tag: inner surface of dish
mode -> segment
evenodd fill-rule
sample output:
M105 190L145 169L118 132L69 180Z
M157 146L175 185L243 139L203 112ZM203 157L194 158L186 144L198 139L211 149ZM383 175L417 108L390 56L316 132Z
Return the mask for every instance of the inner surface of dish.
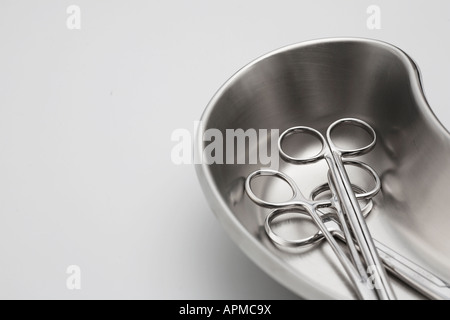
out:
M240 71L223 86L212 100L203 117L203 126L197 137L198 149L204 150L210 142L202 138L205 131L211 128L219 130L226 137L226 129L278 129L280 133L293 126L311 126L324 134L329 125L340 118L349 117L364 120L376 130L377 146L369 153L358 158L371 166L378 174L382 183L382 191L373 199L374 207L366 221L374 238L448 281L450 277L450 243L447 236L450 219L446 205L449 196L450 166L450 136L433 115L423 95L418 70L410 58L400 50L382 42L358 39L332 39L305 43L284 48L259 59ZM203 164L197 166L198 175L212 208L231 236L251 258L273 277L300 295L307 298L356 298L340 264L326 243L289 251L281 250L268 239L263 227L264 218L270 210L258 207L245 195L244 180L252 171L268 165L260 163L246 164ZM327 164L323 161L311 164L295 165L279 160L277 169L294 178L304 194L309 195L314 188L327 181ZM282 199L288 192L283 184L273 179L261 179L256 187L260 194ZM276 225L278 232L293 236L310 234L315 227L306 221L304 230L293 226L302 224L294 219L290 222ZM372 183L361 170L349 169L351 182L364 187ZM393 279L394 290L399 298L422 297ZM258 160L261 144L267 144L267 140L259 139L257 145L247 145L248 159L254 155ZM352 145L358 142L355 134L342 134L339 141L344 145ZM317 152L317 144L302 141L309 147L301 152Z

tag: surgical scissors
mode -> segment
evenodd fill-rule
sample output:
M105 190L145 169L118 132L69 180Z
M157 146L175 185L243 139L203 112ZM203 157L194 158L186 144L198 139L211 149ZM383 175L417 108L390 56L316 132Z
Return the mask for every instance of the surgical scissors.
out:
M384 267L381 263L374 244L345 169L343 157L362 155L372 150L376 142L376 134L372 127L362 120L351 118L345 118L336 121L329 126L326 133L326 138L318 131L309 127L299 126L288 129L281 134L278 143L279 153L285 161L296 164L313 163L325 158L329 168L329 185L333 190L331 199L326 202L316 201L310 201L304 198L294 181L289 177L280 172L271 170L259 170L248 176L246 183L246 189L249 196L255 203L265 207L280 208L291 206L301 207L309 213L341 261L351 279L355 284L355 278L350 269L338 248L333 244L334 238L327 230L316 210L321 207L332 206L336 209L350 252L353 261L359 274L359 279L363 282L367 283L367 276L352 238L354 237L368 268L374 268L378 281L377 292L379 299L394 299L395 295L388 280ZM295 193L290 201L278 204L267 202L257 197L251 189L251 180L258 175L274 175L287 182ZM371 136L371 142L365 146L358 148L346 149L336 146L331 137L333 131L338 125L348 124L362 128ZM302 158L291 156L283 150L283 141L288 137L297 134L308 134L318 139L321 144L321 149L315 156ZM350 225L353 237L347 226L347 220Z
M366 224L353 190L343 163L343 157L352 157L365 154L374 148L376 141L376 134L373 128L368 124L361 120L353 118L344 118L336 121L329 126L326 132L326 137L313 128L301 126L288 129L280 136L278 145L281 157L285 160L295 164L310 163L325 159L329 168L329 173L331 180L330 186L333 185L337 196L339 199L339 206L338 211L343 210L363 257L367 267L374 268L379 282L379 288L377 291L381 299L395 299L395 295L391 287L386 274L385 269L378 255L369 230ZM313 157L305 158L293 157L284 152L283 147L283 142L285 138L300 133L306 133L316 137L320 141L322 148L320 152ZM372 141L363 147L346 149L338 147L333 141L332 134L335 129L343 124L355 126L361 128L369 134ZM350 243L350 248L352 251L352 246Z
M305 198L296 184L293 179L281 172L273 170L263 169L251 173L247 178L245 184L245 189L251 200L262 207L279 209L284 210L291 209L295 209L299 211L306 211L313 220L330 245L346 272L355 288L359 298L373 300L378 299L375 291L371 289L368 281L368 277L360 273L349 259L343 250L336 241L332 233L330 232L322 219L319 209L334 206L336 201L332 198L323 200L309 200ZM280 178L290 186L293 194L290 200L279 202L273 202L262 199L253 192L252 185L252 180L260 176L272 176ZM291 240L287 240L273 233L269 233L269 237L275 242L283 246L292 246ZM347 244L352 241L351 237L347 236ZM274 212L284 213L284 211L275 210ZM266 219L266 224L271 222Z

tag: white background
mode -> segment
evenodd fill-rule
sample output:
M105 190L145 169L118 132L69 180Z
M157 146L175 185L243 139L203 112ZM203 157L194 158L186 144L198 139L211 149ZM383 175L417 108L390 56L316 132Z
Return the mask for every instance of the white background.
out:
M171 133L178 128L193 130L193 122L198 119L214 92L237 70L262 54L289 44L312 39L337 36L352 36L374 38L392 43L410 54L421 68L428 101L441 121L450 129L450 112L447 105L450 100L450 49L448 37L450 29L450 1L335 1L113 1L109 0L37 1L0 0L0 298L145 298L158 299L297 298L279 285L252 263L227 236L207 205L191 165L175 166L171 160ZM82 269L81 290L66 289L66 267L78 264ZM381 30L368 30L366 8L373 3L381 7ZM77 4L81 10L81 30L69 30L66 25L68 5Z

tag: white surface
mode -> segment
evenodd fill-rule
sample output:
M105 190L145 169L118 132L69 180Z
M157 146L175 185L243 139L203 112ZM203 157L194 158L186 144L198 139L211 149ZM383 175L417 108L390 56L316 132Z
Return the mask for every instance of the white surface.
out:
M443 123L450 129L450 112L446 105L450 99L450 48L448 38L450 27L450 2L446 1L275 1L158 1L24 1L0 0L0 298L169 298L186 299L207 298L296 298L258 269L229 239L209 209L198 184L193 166L172 164L170 156L172 131L178 128L193 129L193 121L198 119L209 100L222 83L241 67L264 53L288 44L318 38L337 36L353 36L375 38L397 45L413 57L421 69L428 99L434 111ZM82 269L82 289L73 291L66 289L66 268L74 263ZM366 9L371 3L381 6L381 30L368 30ZM81 30L68 30L66 8L74 3L81 8Z

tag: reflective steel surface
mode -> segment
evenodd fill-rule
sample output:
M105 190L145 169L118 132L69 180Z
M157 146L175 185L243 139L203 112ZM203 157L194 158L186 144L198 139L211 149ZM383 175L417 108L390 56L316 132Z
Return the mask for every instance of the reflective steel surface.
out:
M450 245L449 238L450 216L447 212L447 199L450 195L450 135L435 117L424 97L418 67L404 52L393 46L379 41L360 39L328 39L302 43L277 50L256 60L238 72L215 95L205 111L197 138L196 152L200 153L210 143L203 141L203 133L210 128L216 128L225 134L225 129L277 129L281 132L292 126L311 126L324 133L328 125L338 119L348 117L362 119L375 129L378 139L374 150L360 158L378 172L382 185L381 191L373 200L373 209L366 221L373 237L393 250L449 282L450 276ZM268 238L264 230L264 220L270 210L258 207L246 196L244 188L245 178L252 172L260 168L261 164L202 164L196 166L199 179L212 209L234 241L266 272L281 283L304 298L356 298L344 271L330 248L326 243L290 251L280 250ZM295 166L280 160L279 170L301 181L302 193L308 194L327 180L326 164L322 162L300 166ZM291 223L279 225L280 231L296 237L304 237L315 232L314 227L304 228ZM420 294L394 278L391 283L398 298L424 298ZM279 184L266 180L259 187L261 193L282 196L285 191ZM371 178L356 170L350 177L351 182L367 189ZM248 146L248 153L257 152L257 146ZM346 140L360 139L354 135Z

